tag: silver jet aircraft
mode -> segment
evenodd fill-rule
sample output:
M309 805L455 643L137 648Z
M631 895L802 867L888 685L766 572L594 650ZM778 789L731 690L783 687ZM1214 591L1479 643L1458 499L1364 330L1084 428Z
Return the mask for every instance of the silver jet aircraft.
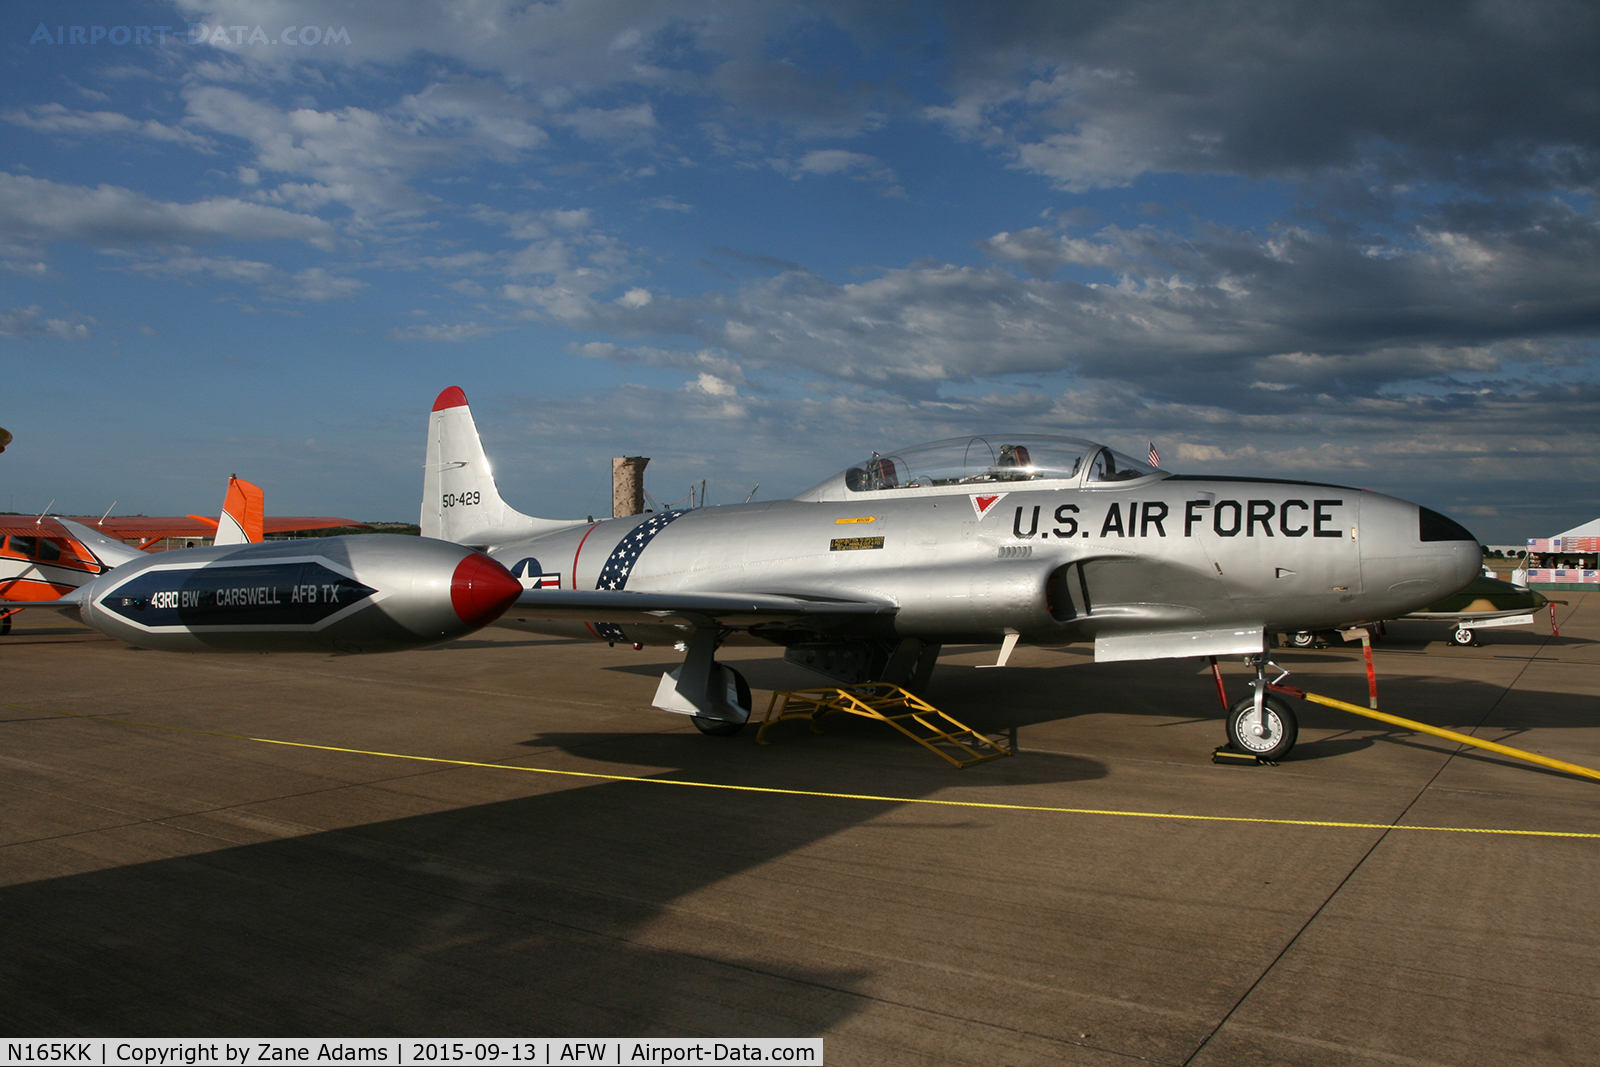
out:
M1290 707L1266 693L1266 634L1346 627L1416 611L1468 585L1480 573L1481 547L1468 530L1432 510L1375 492L1321 483L1171 474L1092 442L1068 437L1007 433L957 438L871 456L791 499L629 516L594 522L538 519L509 508L496 486L464 393L454 386L439 395L430 418L421 519L422 535L481 549L508 568L525 589L498 624L543 633L639 644L672 644L687 653L682 666L662 677L654 705L685 714L706 734L736 733L750 716L749 688L735 670L714 661L724 641L758 641L784 646L786 658L846 684L888 680L915 690L925 682L944 643L1000 643L1002 663L1019 640L1047 647L1093 640L1097 662L1226 655L1255 657L1255 693L1228 714L1228 737L1241 750L1276 759L1293 746L1297 729Z

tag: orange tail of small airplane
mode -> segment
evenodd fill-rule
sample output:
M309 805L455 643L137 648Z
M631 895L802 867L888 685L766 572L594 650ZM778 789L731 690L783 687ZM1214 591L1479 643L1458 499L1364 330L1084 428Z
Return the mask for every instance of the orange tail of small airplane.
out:
M194 514L188 517L216 527L215 545L258 543L264 539L264 494L260 487L231 475L222 513L218 522Z

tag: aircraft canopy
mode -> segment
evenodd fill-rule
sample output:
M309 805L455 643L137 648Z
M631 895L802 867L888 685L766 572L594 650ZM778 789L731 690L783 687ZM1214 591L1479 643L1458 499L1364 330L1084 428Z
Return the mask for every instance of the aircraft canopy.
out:
M1065 480L1090 485L1125 481L1162 472L1148 464L1090 441L1071 437L1031 434L999 434L953 438L872 456L805 494L799 499L832 499L841 488L854 493L946 487L1000 485L1022 481Z

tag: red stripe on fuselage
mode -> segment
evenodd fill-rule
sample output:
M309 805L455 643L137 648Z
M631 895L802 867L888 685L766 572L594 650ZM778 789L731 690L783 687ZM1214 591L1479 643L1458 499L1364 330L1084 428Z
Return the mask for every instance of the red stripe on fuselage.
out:
M575 551L572 573L572 589L577 590L577 578L578 560L583 546L588 537L600 523L595 523L589 528L581 539ZM584 625L596 638L600 636L587 621Z

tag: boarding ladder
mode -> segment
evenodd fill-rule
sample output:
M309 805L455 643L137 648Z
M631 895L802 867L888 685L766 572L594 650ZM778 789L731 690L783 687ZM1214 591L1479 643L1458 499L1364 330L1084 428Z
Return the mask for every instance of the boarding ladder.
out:
M832 714L849 714L884 722L958 768L1013 754L1010 750L975 731L901 687L887 683L873 683L845 688L821 688L774 692L756 738L759 744L770 744L763 735L777 721L809 720L813 734L821 734L820 719Z

